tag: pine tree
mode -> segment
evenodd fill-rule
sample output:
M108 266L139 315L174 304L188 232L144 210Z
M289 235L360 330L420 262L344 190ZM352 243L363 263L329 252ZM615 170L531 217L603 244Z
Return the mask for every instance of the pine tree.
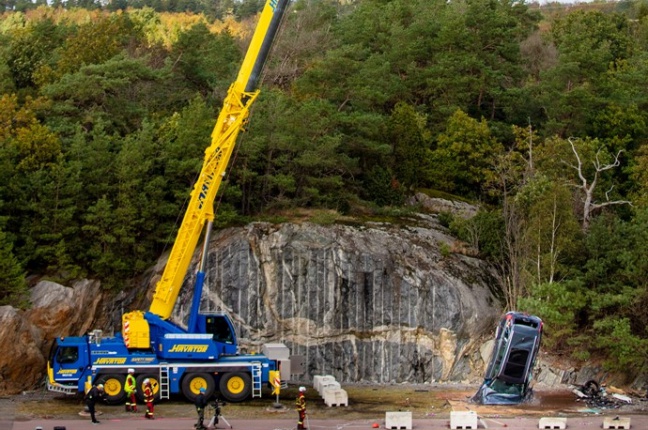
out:
M0 230L0 305L11 305L15 307L24 308L27 304L27 285L22 267L12 251L13 245L4 231Z

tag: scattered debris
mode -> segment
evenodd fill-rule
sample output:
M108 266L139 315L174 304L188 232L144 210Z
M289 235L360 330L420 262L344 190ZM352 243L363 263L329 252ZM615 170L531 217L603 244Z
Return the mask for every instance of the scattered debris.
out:
M590 380L581 386L572 390L573 393L578 397L576 400L586 403L590 410L581 410L582 412L599 413L601 412L595 408L612 409L617 409L626 404L632 404L632 398L626 395L616 393L609 395L606 391L604 384L600 385L596 380Z
M623 402L630 404L632 403L632 398L628 396L620 394L615 393L611 396Z

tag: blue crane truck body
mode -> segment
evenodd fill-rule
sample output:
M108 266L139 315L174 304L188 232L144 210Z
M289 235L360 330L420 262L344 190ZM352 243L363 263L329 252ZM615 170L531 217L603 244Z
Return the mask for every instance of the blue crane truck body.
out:
M128 368L135 369L137 386L141 387L144 379L151 379L156 398L168 398L170 394L180 394L192 401L202 386L209 397L217 391L227 400L235 402L244 400L250 396L259 396L263 385L270 381L271 371L276 371L281 363L289 368L289 362L285 362L287 348L279 344L270 344L264 354L239 354L235 330L227 314L216 313L212 314L198 314L199 330L191 334L171 322L159 320L167 328L158 330L158 335L153 334L150 349L128 349L121 333L111 337L103 337L101 332L96 330L85 336L59 338L52 351L49 371L55 384L48 384L50 390L71 394L86 391L88 383L103 384L109 403L121 403L125 398L124 386ZM156 315L145 316L154 320ZM139 396L144 390L138 390Z

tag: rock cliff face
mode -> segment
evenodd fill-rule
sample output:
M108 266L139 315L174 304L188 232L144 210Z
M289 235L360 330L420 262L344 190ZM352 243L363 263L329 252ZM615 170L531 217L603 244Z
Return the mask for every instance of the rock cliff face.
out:
M228 311L237 324L243 347L248 351L258 351L263 343L281 341L290 348L292 354L305 356L307 374L298 378L307 381L315 374L333 374L341 382L387 382L480 381L487 358L479 348L491 335L502 310L490 267L481 260L455 252L455 242L430 215L416 215L399 226L391 224L333 225L253 223L244 228L225 229L216 233L211 243L206 288L202 298L202 309ZM55 336L80 335L99 327L107 334L120 330L121 312L137 309L147 310L157 280L165 263L162 259L141 286L110 297L103 293L98 282L82 281L70 288L49 282L40 282L32 291L33 309L20 313L9 307L0 308L0 338L9 349L0 359L0 393L11 394L31 387L43 380L49 346ZM191 300L191 288L184 288L172 316L177 321L185 321Z
M490 336L501 311L490 269L483 261L453 252L454 240L444 233L433 217L420 215L406 226L380 224L358 227L338 225L324 227L311 224L252 224L244 229L229 229L218 232L212 240L206 289L202 299L202 310L225 310L235 317L247 350L256 350L265 341L280 341L287 344L293 354L304 356L308 367L306 379L315 374L331 374L341 381L402 382L459 381L480 379L484 365L479 349L486 332ZM174 312L176 321L186 321L186 308L191 302L191 291L186 287Z
M0 307L0 337L4 352L0 356L0 394L13 394L35 386L42 380L46 370L47 357L52 339L58 336L83 333L88 330L94 318L101 296L98 282L83 281L70 288L51 282L44 281L37 284L31 291L32 309L26 312L20 312L9 306Z

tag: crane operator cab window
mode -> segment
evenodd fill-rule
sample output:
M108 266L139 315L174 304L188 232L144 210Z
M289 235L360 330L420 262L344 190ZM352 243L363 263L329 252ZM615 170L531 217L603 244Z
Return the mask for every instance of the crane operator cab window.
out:
M232 344L234 340L232 329L225 316L211 316L206 319L206 329L207 333L213 334L213 339L216 341L229 344Z
M57 352L56 357L56 362L63 364L70 363L74 363L78 360L79 356L78 347L65 346L67 347L60 347Z

